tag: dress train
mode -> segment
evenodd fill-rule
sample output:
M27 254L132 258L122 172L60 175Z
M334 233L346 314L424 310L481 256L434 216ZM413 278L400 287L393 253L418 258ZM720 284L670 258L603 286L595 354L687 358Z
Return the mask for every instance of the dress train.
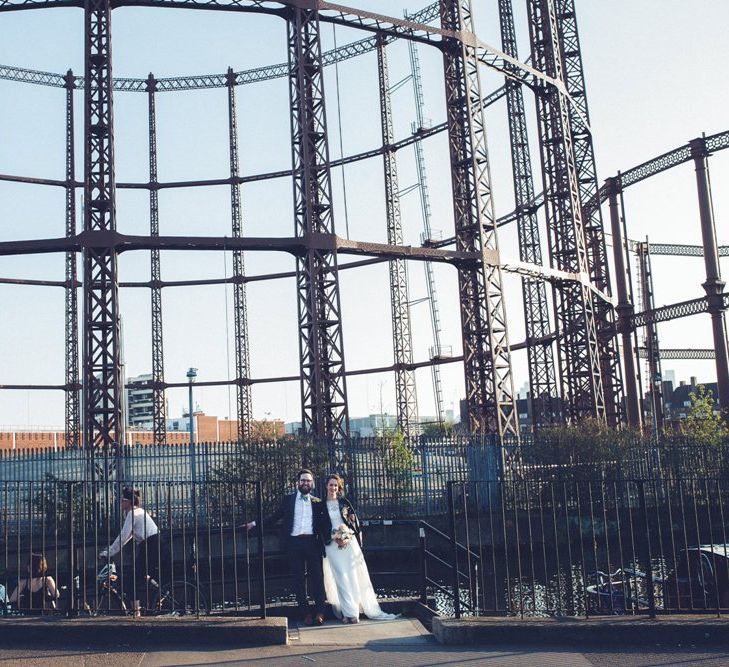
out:
M348 546L341 550L334 541L325 547L326 556L323 562L324 581L327 598L337 617L359 618L361 611L370 619L379 620L392 620L400 615L386 613L379 607L362 551L356 539L352 539Z

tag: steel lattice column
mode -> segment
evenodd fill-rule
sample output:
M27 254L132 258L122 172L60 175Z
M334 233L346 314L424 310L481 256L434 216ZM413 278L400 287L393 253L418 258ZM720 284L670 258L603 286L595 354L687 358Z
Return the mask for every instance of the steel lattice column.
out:
M302 256L296 257L302 404L302 418L305 432L330 442L348 437L349 428L336 250L327 251L309 247ZM289 84L291 111L292 155L296 236L305 240L315 235L334 235L328 142L327 137L319 20L317 10L293 8L288 16Z
M233 251L234 305L234 328L237 398L238 441L242 442L249 439L251 434L252 404L250 380L250 362L247 311L246 286L244 282L245 271L243 251ZM235 75L232 68L228 68L227 75L229 122L230 173L231 179L231 210L232 236L239 239L242 234L242 218L240 192L240 185L238 181L239 171L238 138L235 90Z
M533 342L551 335L546 286L543 280L524 276L522 280L531 400L531 419L534 428L560 420L558 400L559 392L555 371L553 349L550 343ZM505 82L512 164L520 259L538 265L542 264L541 242L535 204L535 196L522 87L518 81L507 78ZM518 54L511 0L499 0L499 8L502 48L507 55L518 58Z
M412 362L412 346L407 265L404 259L394 259L389 262L390 283L396 387L396 400L398 425L407 438L418 434L418 417L416 388L414 372L410 366ZM388 243L392 245L403 245L400 202L396 155L394 149L390 148L383 153ZM384 147L391 147L394 143L394 135L391 105L389 75L385 41L382 36L378 34L377 47L382 139Z
M560 88L539 80L535 87L547 226L551 265L555 268L588 276L589 267L581 211L580 192L569 121L568 99ZM559 332L558 353L565 417L572 421L589 416L605 419L605 406L599 356L599 346L590 285L583 281L564 281L555 285L555 313ZM559 82L563 82L563 76L554 2L550 0L528 0L531 53L534 66Z
M580 201L583 206L598 194L598 183L592 135L590 127L586 90L575 10L574 0L556 0L557 16L566 88L572 99L569 116L580 194ZM593 293L594 309L598 338L606 417L609 424L616 425L624 420L622 381L617 342L615 335L615 313L612 303ZM583 215L590 280L599 290L608 296L611 292L610 279L601 207L593 206L589 214Z
M708 310L711 315L713 340L716 358L717 381L720 407L725 421L729 421L729 359L726 324L724 314L726 309L722 295L726 283L721 278L712 198L708 166L709 151L704 137L695 139L690 142L691 153L694 163L696 176L706 277L706 281L702 285L707 295Z
M166 417L164 383L163 325L160 253L159 249L151 249L151 321L152 343L152 386L153 432L154 444L163 445L166 441ZM159 236L159 208L157 182L158 175L157 165L156 103L155 96L157 82L151 73L147 79L149 135L150 223L150 236Z
M473 265L459 267L459 294L461 313L466 393L470 432L494 432L500 435L519 435L514 396L505 308L503 300L501 270L497 263L484 262L483 254L489 250L498 256L498 245L491 189L484 113L476 48L465 42L445 37L443 47L448 129L454 205L454 214L457 250L481 253L482 259ZM440 0L440 10L442 28L456 32L473 33L473 26L470 0Z
M635 330L631 325L631 320L634 314L634 306L629 289L627 251L624 233L624 219L618 206L618 196L620 192L619 178L609 178L606 183L608 189L611 226L618 301L616 310L618 315L617 330L621 335L623 343L623 362L625 370L625 392L628 424L640 429L642 416L638 391L638 376L633 342Z
M664 419L661 360L659 344L657 333L657 326L655 322L650 321L646 323L645 334L645 345L647 354L648 370L648 381L651 393L651 410L656 432L661 433L663 429ZM639 243L636 250L638 256L640 272L639 279L641 283L643 298L643 310L651 310L655 308L652 271L649 245L647 241L643 243Z
M70 448L79 448L81 444L80 405L80 390L78 344L78 297L77 260L75 251L68 251L65 258L65 368L66 390L65 419L65 447ZM73 72L69 70L65 76L66 103L66 237L76 236L75 169L74 128L74 106L73 102L74 80Z
M425 158L422 139L418 135L427 129L424 115L425 107L419 55L416 43L409 40L408 45L410 57L416 116L416 124L411 127L416 138L413 144L416 162L417 178L423 222L423 233L425 241L430 241L433 236L431 226L431 210ZM433 344L430 358L442 356L440 312L438 304L437 289L432 262L423 262L429 305ZM444 424L444 416L443 396L440 366L436 364L431 364L431 373L438 424ZM406 19L413 20L413 18L406 14Z
M85 77L84 232L88 235L84 250L84 400L85 418L84 439L85 447L111 449L114 443L123 443L122 388L120 361L120 322L118 304L117 252L112 245L115 230L115 188L114 165L111 38L111 5L109 0L85 0Z

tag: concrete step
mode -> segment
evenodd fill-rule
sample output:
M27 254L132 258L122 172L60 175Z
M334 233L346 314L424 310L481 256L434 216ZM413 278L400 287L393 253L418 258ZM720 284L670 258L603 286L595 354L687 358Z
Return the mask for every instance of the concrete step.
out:
M293 646L306 646L339 645L346 646L398 645L417 646L432 643L432 636L417 619L401 617L393 620L376 621L363 619L357 624L344 624L337 620L327 620L323 626L304 626L292 621L289 630L289 643Z
M250 618L232 617L160 616L135 619L116 616L66 619L55 616L39 617L7 617L0 619L0 646L84 645L89 646L114 646L120 643L138 647L163 645L185 647L196 647L209 644L233 647L245 646L286 645L288 640L286 617Z
M729 645L729 618L705 615L687 615L661 615L654 619L644 616L611 616L584 618L555 618L471 617L458 619L435 617L432 622L433 635L440 644L449 645L511 644L580 645L623 647L648 644L653 645Z

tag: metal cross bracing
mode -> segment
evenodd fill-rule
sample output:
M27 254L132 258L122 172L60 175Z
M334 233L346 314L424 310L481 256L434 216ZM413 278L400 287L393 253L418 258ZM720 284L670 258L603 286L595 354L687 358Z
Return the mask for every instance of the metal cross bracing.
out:
M449 39L462 40L463 34L446 28L431 27L424 24L317 0L315 5L321 21L377 33L393 38L402 38L441 47ZM290 9L300 7L301 0L260 1L249 0L115 0L114 7L137 6L162 7L257 13L286 17ZM565 92L564 85L547 76L537 69L516 60L483 42L471 31L469 41L473 46L478 62L510 77L515 77L531 85L536 79L555 85ZM83 7L83 0L47 0L40 2L29 0L0 0L0 12L45 7ZM423 20L431 20L432 12L427 7L420 16ZM506 70L507 63L515 67L513 71Z
M349 437L348 412L336 248L329 250L311 244L296 258L302 409L304 432L331 443ZM320 27L318 12L294 7L287 18L287 28L290 70L289 85L291 117L295 228L296 236L305 241L312 235L334 235L330 168L321 57Z
M508 78L505 83L515 203L520 259L536 265L542 265L541 243L536 208L532 203L535 197L523 95L521 84ZM538 428L561 420L557 398L559 394L555 372L553 346L531 342L527 348L532 427ZM522 290L524 305L526 337L528 342L540 339L552 332L547 303L546 284L539 277L522 277ZM511 0L499 0L499 10L502 50L516 59L518 54L512 6Z
M540 84L535 89L549 249L552 267L589 276L589 268L582 217L579 185L570 128L569 111L564 93L559 88ZM555 285L555 306L556 326L561 335L558 339L558 359L565 417L571 422L586 417L606 418L599 357L599 349L592 294L586 282L565 282ZM558 81L563 81L562 65L554 0L528 0L528 8L532 63Z
M159 248L150 250L151 333L152 337L152 422L154 444L161 445L166 443L166 413L164 383L163 323L162 312L162 290L160 256ZM156 114L156 97L157 81L151 73L147 79L149 142L149 177L150 183L149 198L150 220L150 236L159 237L159 206L158 189L154 186L157 182L158 176Z
M700 349L680 348L664 348L659 351L660 360L714 360L716 355L713 348ZM645 347L641 347L638 351L640 357L646 359L649 357L649 352Z
M580 193L580 201L584 206L599 190L591 128L589 124L589 113L574 0L555 0L556 14L560 42L565 86L574 103L569 106L569 119ZM615 335L615 314L612 302L593 294L593 306L598 339L598 345L605 405L605 412L608 423L614 426L623 421L622 381L617 342ZM583 210L582 215L590 279L600 291L610 295L610 280L601 207L596 207L589 212Z
M111 5L109 0L87 0L84 7L86 42L85 46L84 193L84 232L86 239L84 246L84 367L83 376L85 416L84 445L87 449L101 448L110 450L123 441L122 388L120 361L120 326L116 248L109 247L108 234L116 231L115 184L114 168L111 33Z
M245 275L244 256L242 250L235 250L233 254L234 329L237 401L238 441L243 442L251 436L252 406L251 387L249 383L250 371L250 359L248 330L246 286L242 279ZM242 237L242 215L240 191L240 184L234 180L239 174L238 133L235 87L235 80L233 69L228 69L228 94L229 140L231 187L231 217L233 238Z
M66 389L65 412L65 447L78 449L81 445L81 413L78 335L78 292L77 259L76 252L68 251L65 255L65 371ZM66 202L66 238L76 236L76 196L75 173L74 121L73 75L70 69L65 76L66 86L66 184L65 188Z
M480 253L490 250L498 254L498 240L491 188L483 103L479 74L479 61L474 47L454 39L444 43L443 54L455 229L457 249ZM466 394L470 433L492 433L520 438L514 395L507 327L500 266L489 265L484 259L472 267L459 269L459 286ZM440 0L441 26L455 32L473 32L473 26L470 0Z
M652 243L648 242L648 249L651 255L683 256L690 257L703 257L704 253L703 246L699 245L659 243ZM725 257L729 256L729 246L717 246L718 257ZM629 240L629 249L635 253L638 248L644 242Z
M632 168L622 172L616 177L621 191L628 187L693 159L690 142L665 153ZM708 153L712 153L729 148L729 130L700 138L704 141ZM588 212L606 200L609 193L605 184L585 206Z
M394 362L396 367L395 376L396 410L398 426L405 437L417 436L419 432L418 405L414 372L410 366L413 358L407 264L404 259L392 259L389 263L391 309L392 315ZM394 150L385 150L383 157L388 245L403 245L403 239L397 162ZM393 146L394 136L389 75L385 38L380 38L377 50L378 74L382 138L383 146Z
M432 237L431 217L432 213L431 208L422 134L426 131L424 113L424 98L417 45L413 42L408 42L415 105L416 125L413 129L413 136L417 139L413 143L416 161L417 179L423 226L424 243L429 242ZM432 263L426 262L424 266L433 341L433 357L441 356L441 328L437 289ZM436 415L439 424L444 424L444 408L441 375L439 365L434 364L431 369ZM406 14L407 19L415 19Z
M654 323L658 323L709 312L709 303L708 298L706 296L656 308L651 311L647 311L636 313L631 319L630 323L632 328L644 327L649 322ZM729 307L729 291L719 295L725 308Z
M158 92L228 87L228 73L193 75L158 78L156 82ZM60 74L4 65L0 65L0 79L62 88L67 86L66 77ZM374 51L379 37L375 36L349 43L322 53L322 62L324 66L336 63ZM288 76L288 63L281 63L235 72L235 85L244 85ZM114 91L133 92L143 92L147 90L147 79L139 78L114 78L113 83ZM431 22L439 16L438 2L434 2L406 18L411 21L425 24ZM84 85L83 77L73 77L73 86L78 89L83 89ZM388 42L392 38L385 38Z

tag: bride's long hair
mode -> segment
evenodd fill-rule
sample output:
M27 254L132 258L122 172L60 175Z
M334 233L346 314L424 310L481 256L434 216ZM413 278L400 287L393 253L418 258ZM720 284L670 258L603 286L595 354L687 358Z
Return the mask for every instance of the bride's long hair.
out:
M338 488L337 493L337 498L343 497L344 492L344 482L343 478L339 475L335 473L331 473L326 477L325 484L325 489L327 489L330 480L336 480Z

